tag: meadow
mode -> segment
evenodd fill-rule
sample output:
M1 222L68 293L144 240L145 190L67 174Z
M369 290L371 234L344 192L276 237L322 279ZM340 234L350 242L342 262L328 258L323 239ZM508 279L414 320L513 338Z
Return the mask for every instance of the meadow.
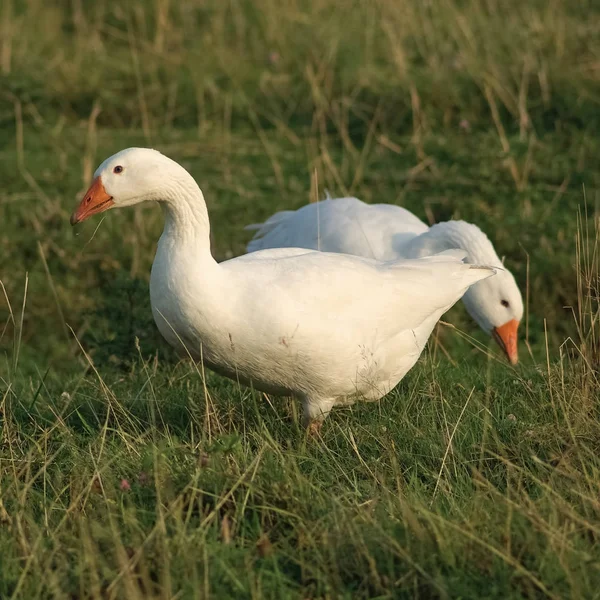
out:
M600 109L600 5L594 0L197 0L67 1L2 0L0 20L0 599L236 598L600 598ZM475 222L487 233L519 282L527 307L521 328L520 363L512 368L459 304L443 317L418 364L390 395L378 402L334 410L318 439L307 438L301 424L301 407L294 400L268 397L176 358L156 330L150 311L147 283L163 217L156 205L110 212L71 229L68 219L103 158L129 146L153 146L184 165L200 183L209 208L214 256L221 260L243 253L250 236L243 226L332 194L403 205L429 223L455 218Z

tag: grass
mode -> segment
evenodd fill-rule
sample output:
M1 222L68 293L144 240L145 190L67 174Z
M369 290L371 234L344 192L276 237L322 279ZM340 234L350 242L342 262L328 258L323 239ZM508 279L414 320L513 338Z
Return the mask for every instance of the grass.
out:
M262 0L111 3L5 0L0 10L0 446L0 598L562 598L598 598L600 583L599 266L599 163L600 37L596 2L453 0L436 3L402 1ZM215 254L220 260L242 253L248 238L242 227L330 192L401 204L430 222L459 217L476 222L489 234L524 291L529 309L522 329L521 364L512 369L459 305L443 318L421 361L382 402L333 411L319 443L305 439L296 402L267 397L176 359L157 334L149 310L148 275L163 218L154 206L112 213L72 230L67 219L101 159L130 145L154 145L188 168L200 183L209 206Z

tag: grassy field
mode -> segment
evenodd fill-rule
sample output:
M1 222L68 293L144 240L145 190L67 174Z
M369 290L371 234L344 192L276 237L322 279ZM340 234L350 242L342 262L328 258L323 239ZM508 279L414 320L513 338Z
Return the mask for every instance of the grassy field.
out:
M411 0L136 0L132 2L2 0L0 18L0 598L128 599L158 598L600 598L600 210L600 5L594 0ZM157 332L150 313L147 280L163 218L155 205L111 213L72 230L67 221L99 162L116 151L134 145L157 147L189 169L204 191L211 217L214 255L220 260L242 253L249 238L243 226L331 193L403 205L428 222L462 217L484 228L517 278L527 302L521 340L521 363L512 368L458 305L443 319L421 360L395 390L379 403L334 410L319 441L305 437L297 402L264 396L175 358Z

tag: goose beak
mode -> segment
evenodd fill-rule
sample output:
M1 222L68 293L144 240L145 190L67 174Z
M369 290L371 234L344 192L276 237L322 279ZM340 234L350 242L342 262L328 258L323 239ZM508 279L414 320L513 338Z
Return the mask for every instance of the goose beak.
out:
M492 335L504 352L507 358L512 365L516 365L518 361L517 332L519 323L515 318L498 327L494 328L492 331Z
M77 208L71 216L70 223L73 226L83 221L92 215L105 211L114 205L113 197L107 193L100 177L96 177Z

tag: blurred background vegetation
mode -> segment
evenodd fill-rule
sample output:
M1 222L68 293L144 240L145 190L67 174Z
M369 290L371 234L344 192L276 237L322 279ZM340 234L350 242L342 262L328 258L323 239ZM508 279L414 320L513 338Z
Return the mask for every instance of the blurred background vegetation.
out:
M96 222L73 236L66 219L97 165L110 153L129 145L155 145L192 170L205 192L212 218L215 255L221 259L241 253L248 238L242 225L262 220L275 210L299 206L330 191L335 195L354 194L365 200L401 203L429 222L455 217L475 221L487 232L524 288L529 287L529 341L540 344L545 317L553 349L572 331L568 307L576 305L574 262L578 212L593 211L596 204L600 84L599 30L595 2L440 1L428 2L297 0L224 1L54 2L6 0L1 11L0 70L0 111L3 230L0 238L4 285L13 301L22 294L25 271L32 283L27 319L36 320L38 353L59 329L55 323L68 313L71 326L81 325L84 312L104 300L90 293L113 279L119 269L146 280L161 222L157 211L141 209L135 214L109 216L90 241ZM24 341L34 328L23 328Z

